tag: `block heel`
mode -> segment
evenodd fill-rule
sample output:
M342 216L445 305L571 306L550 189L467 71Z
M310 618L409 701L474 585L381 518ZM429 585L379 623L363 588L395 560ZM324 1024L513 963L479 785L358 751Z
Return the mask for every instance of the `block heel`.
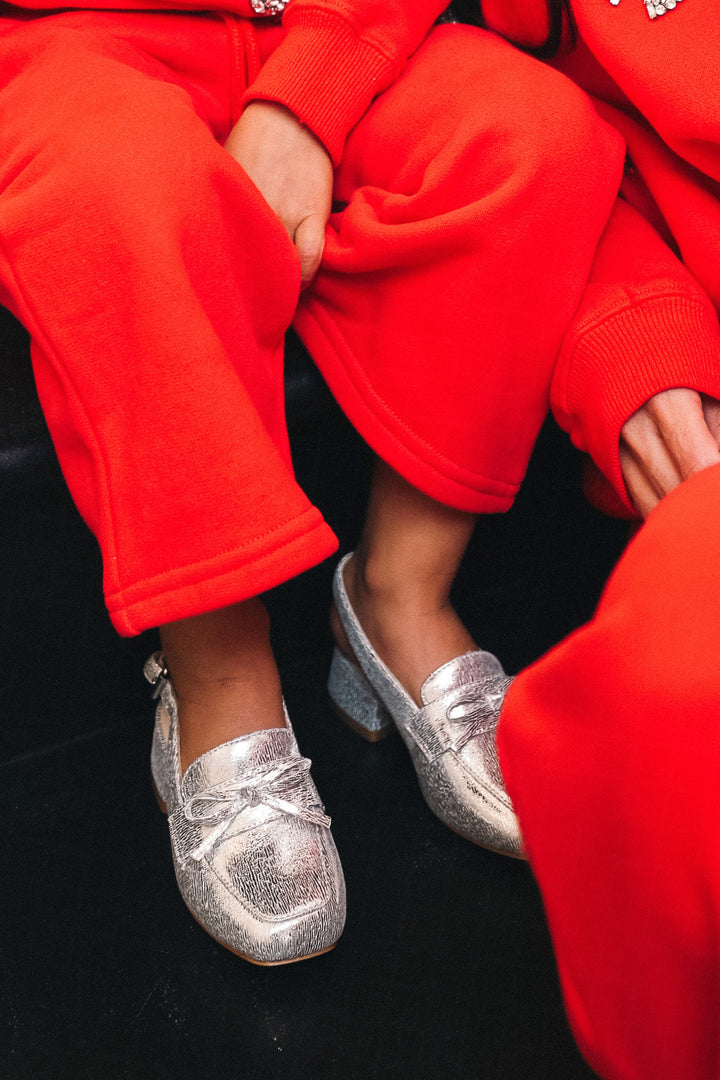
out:
M361 670L344 656L336 646L333 654L328 681L328 694L332 705L341 718L355 731L368 741L375 742L387 737L395 728L388 711Z

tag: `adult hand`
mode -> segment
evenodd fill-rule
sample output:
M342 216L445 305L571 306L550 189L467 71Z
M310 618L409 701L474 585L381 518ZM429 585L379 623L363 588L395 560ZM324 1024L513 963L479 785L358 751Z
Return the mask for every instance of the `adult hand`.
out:
M331 209L333 174L332 162L322 143L283 106L268 102L251 102L229 135L225 147L244 169L283 224L297 249L300 260L302 286L308 285L319 267L324 245L325 228Z
M621 430L620 459L624 479L635 508L645 517L662 498L690 476L711 465L720 463L720 402L691 390L680 388L664 391L654 396L627 421Z

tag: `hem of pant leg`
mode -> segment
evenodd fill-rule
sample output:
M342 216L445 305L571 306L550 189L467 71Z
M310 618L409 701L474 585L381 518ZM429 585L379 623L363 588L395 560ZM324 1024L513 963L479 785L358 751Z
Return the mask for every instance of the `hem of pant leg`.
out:
M478 514L503 513L511 508L521 483L493 479L465 470L446 459L402 422L363 379L354 381L346 363L353 355L347 344L342 350L344 364L330 369L323 363L323 356L340 357L339 341L332 341L324 326L306 309L300 309L293 325L319 368L334 397L352 425L375 452L410 483L435 500L456 509Z
M215 560L193 564L183 572L182 568L172 573L180 580L165 588L143 589L145 595L129 602L127 597L132 588L119 595L105 597L109 615L115 629L121 636L133 636L169 622L225 607L254 597L295 577L326 559L338 549L338 541L331 529L315 511L320 520L313 528L259 554L234 560L229 567L218 569Z

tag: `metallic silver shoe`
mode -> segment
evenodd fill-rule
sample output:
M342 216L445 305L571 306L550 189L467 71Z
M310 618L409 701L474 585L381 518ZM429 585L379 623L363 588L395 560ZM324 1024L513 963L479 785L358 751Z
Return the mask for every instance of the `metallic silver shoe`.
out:
M437 817L447 826L478 845L512 857L524 857L519 825L500 773L496 744L496 730L502 703L511 681L494 655L484 651L471 651L441 666L427 678L421 690L423 705L420 709L375 652L353 612L344 584L343 571L349 555L337 567L334 580L334 597L337 611L357 663L351 661L335 648L328 686L331 701L354 728L374 741L396 726L409 750L425 800Z
M173 860L180 893L193 916L214 939L248 961L264 965L285 964L331 950L343 930L345 918L345 883L327 817L309 773L310 761L301 756L286 712L287 729L270 729L243 736L213 748L192 763L181 778L176 705L172 685L161 654L154 654L145 665L145 677L156 687L157 705L151 759L153 781L162 809L168 813Z

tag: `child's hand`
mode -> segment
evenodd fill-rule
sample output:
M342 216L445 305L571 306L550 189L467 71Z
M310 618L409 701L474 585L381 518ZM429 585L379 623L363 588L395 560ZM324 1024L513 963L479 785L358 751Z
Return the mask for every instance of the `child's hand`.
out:
M268 102L251 102L229 135L225 147L244 169L282 222L298 251L303 286L309 284L319 267L324 245L325 228L331 209L333 175L331 159L318 139L283 106Z
M720 402L691 390L678 388L665 391L654 396L631 417L622 428L620 444L620 461L626 485L635 507L645 517L662 498L688 477L711 465L720 463Z

